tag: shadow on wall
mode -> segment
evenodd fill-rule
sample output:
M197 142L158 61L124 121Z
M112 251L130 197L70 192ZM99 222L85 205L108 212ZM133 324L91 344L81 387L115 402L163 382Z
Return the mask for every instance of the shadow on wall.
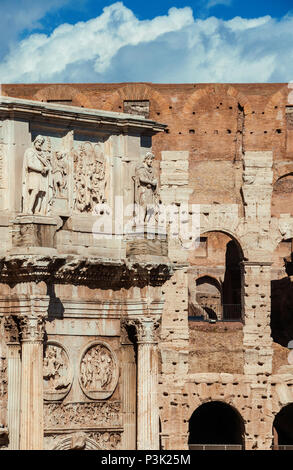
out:
M288 445L293 447L293 404L289 404L282 408L275 418L273 427L274 441L274 448L279 448L276 446Z
M282 279L271 281L271 329L273 341L285 347L288 346L289 341L293 339L293 283L289 276Z

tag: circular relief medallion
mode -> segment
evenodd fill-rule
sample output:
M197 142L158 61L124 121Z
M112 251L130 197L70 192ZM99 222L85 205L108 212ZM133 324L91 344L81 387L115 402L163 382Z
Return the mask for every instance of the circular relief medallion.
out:
M106 343L96 342L88 346L82 355L80 363L80 374L79 379L81 387L86 396L93 399L105 399L112 395L117 384L118 380L118 369L116 357L114 353Z
M65 349L59 344L55 342L48 342L46 346L43 362L43 373L44 395L45 400L59 400L65 397L70 390L73 378L72 370L69 361L68 355Z

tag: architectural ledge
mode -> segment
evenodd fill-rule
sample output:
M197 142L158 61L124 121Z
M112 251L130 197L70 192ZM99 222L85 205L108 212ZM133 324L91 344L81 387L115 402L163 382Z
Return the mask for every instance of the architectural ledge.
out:
M157 286L162 284L170 278L173 272L172 265L167 257L163 257L155 262L144 262L125 260L116 261L109 259L94 257L87 257L64 255L52 256L30 255L12 255L4 257L0 259L0 281L11 286L21 282L41 282L41 281L61 284L68 283L75 285L84 285L92 287L107 288L117 289L122 287L127 288L134 286L143 287L147 285Z
M147 133L151 135L157 132L162 132L168 126L151 120L146 119L142 116L123 113L119 113L107 111L56 104L1 96L0 99L0 114L5 118L12 117L28 117L32 119L44 120L48 121L57 119L65 120L68 125L73 124L85 124L88 126L93 125L101 127L112 125L119 126L121 133L124 129L139 128L144 128Z

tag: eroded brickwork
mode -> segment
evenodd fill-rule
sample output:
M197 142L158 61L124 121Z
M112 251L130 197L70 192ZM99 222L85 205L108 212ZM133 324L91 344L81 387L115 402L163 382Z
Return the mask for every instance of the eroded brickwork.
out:
M66 273L68 285L56 288L55 297L61 298L63 303L82 299L83 308L100 296L114 316L111 323L99 332L100 340L106 341L108 335L113 337L110 342L121 365L122 380L109 403L113 406L119 401L118 417L114 424L112 444L101 435L95 437L93 433L84 438L84 448L91 448L93 439L103 448L133 448L137 445L136 434L143 437L143 430L136 430L135 407L136 367L142 368L138 356L152 362L158 352L159 364L151 381L158 380L158 408L160 419L160 441L163 449L187 449L192 435L191 420L193 413L206 403L217 402L231 406L240 417L243 427L242 443L246 449L272 449L274 419L282 409L293 402L293 367L288 359L288 343L293 337L292 311L293 305L292 283L293 187L293 107L288 100L289 90L287 84L233 84L229 85L197 84L174 85L143 83L120 84L28 85L2 85L2 94L12 97L101 110L137 114L168 126L152 138L152 148L155 158L154 166L159 174L160 201L165 205L200 204L200 246L193 250L184 250L180 239L168 239L167 253L172 267L172 275L158 288L143 286L115 286L111 289L97 287L92 291L86 287L70 285L69 268ZM75 218L62 226L54 220L44 236L32 225L34 236L40 245L56 249L61 253L84 254L90 252L119 260L129 254L135 256L140 245L131 245L128 252L120 245L95 242L91 245L90 234L83 219ZM124 145L115 140L111 143L114 189L130 198L132 181L125 176L132 173L137 152L143 152L151 146L149 138L142 134L139 145L134 144L131 135ZM125 327L129 335L121 332L118 322L122 311L131 316L135 312L148 317L152 308L158 310L161 320L158 330L158 349L150 352L152 341L133 340L132 323ZM29 245L15 230L11 241L7 235L8 221L3 217L1 229L7 248ZM11 151L8 130L2 132L0 123L0 169L4 172L7 153ZM61 443L55 430L47 426L45 440L47 447L70 448L71 442ZM1 296L11 296L11 291L4 282ZM150 446L157 446L151 433L146 439ZM2 210L7 210L7 199L3 192ZM70 305L66 305L66 316L71 315ZM123 168L124 184L118 179ZM51 327L51 336L60 334ZM77 387L69 392L76 397ZM20 210L17 200L13 211ZM143 245L144 254L151 246ZM5 393L1 403L7 402ZM139 437L140 447L144 438Z

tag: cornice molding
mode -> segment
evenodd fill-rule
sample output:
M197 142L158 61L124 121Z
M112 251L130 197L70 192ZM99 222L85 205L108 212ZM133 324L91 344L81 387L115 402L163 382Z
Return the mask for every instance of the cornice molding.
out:
M54 256L28 255L11 255L0 259L0 282L5 283L11 286L21 282L47 282L63 284L84 285L97 288L110 289L128 288L132 286L143 287L147 285L157 286L161 285L170 278L173 272L172 265L168 259L163 257L161 262L147 263L132 262L128 260L116 261L94 257L89 257L58 255Z

